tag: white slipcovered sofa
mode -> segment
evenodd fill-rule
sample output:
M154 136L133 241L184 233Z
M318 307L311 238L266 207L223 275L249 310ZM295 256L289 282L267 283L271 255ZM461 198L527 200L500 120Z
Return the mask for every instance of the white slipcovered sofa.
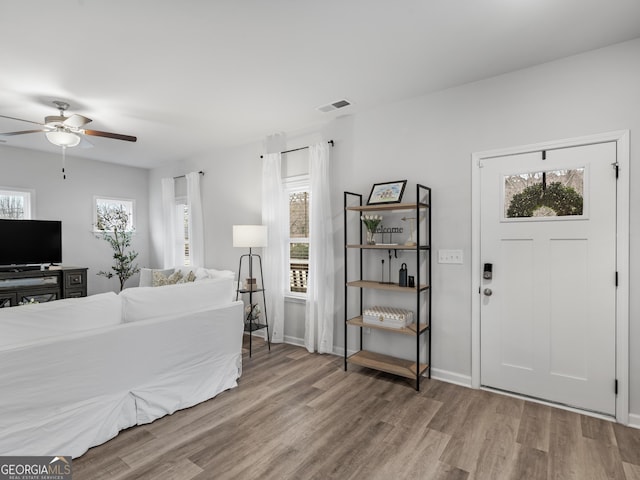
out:
M139 424L144 424L177 410L195 405L235 386L241 371L243 323L243 303L232 301L233 279L219 278L178 285L126 289L121 294L107 293L82 298L0 309L0 455L70 455L77 458L92 446L100 444L117 435L120 430Z

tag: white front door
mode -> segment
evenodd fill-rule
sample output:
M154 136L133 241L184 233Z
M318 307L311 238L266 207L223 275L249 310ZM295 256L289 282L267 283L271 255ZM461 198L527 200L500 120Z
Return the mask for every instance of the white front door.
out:
M607 142L568 148L483 159L480 165L480 235L482 264L491 264L491 278L481 280L480 334L481 342L481 384L487 386L615 416L616 304L616 175L612 164L616 162L616 142Z

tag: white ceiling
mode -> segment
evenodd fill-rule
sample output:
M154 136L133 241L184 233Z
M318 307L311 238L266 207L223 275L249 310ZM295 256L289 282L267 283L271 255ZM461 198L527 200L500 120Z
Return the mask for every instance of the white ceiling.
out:
M640 36L640 0L145 0L2 0L0 7L0 114L42 122L45 115L56 115L50 100L61 99L71 103L71 111L94 119L88 128L138 136L137 144L91 136L94 148L68 152L76 156L148 168L215 149L261 140L272 132L293 132L325 123L337 116L372 109L381 104L409 98L635 38ZM40 133L6 138L6 145L56 152ZM354 105L329 114L316 111L316 107L344 98ZM38 128L29 123L0 119L0 132Z

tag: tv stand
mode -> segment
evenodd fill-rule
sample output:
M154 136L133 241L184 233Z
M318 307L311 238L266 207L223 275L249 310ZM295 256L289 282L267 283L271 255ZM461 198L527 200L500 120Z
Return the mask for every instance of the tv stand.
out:
M10 266L10 270L0 269L0 308L12 307L24 303L28 303L32 301L40 303L66 298L83 297L87 295L87 267L72 267L54 266L47 270L40 270L40 266L29 266L25 269L19 266Z
M39 265L10 265L8 266L4 266L0 267L0 272L12 272L16 273L26 271L32 271L36 270L39 271L43 268Z

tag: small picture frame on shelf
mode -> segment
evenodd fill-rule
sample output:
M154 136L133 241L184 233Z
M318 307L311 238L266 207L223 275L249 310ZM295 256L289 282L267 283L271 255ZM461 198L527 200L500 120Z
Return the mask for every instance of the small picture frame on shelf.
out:
M400 203L403 195L407 180L400 181L397 181L374 184L368 199L367 205L374 205L385 204Z

